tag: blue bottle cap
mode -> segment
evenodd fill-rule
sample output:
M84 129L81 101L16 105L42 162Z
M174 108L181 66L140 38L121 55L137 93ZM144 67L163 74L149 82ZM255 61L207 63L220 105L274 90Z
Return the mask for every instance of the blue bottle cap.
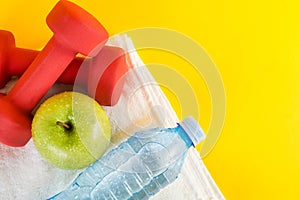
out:
M186 117L185 119L178 123L183 129L189 137L191 140L194 146L195 146L201 141L205 138L205 136L204 132L198 123L193 117L189 116L190 117Z

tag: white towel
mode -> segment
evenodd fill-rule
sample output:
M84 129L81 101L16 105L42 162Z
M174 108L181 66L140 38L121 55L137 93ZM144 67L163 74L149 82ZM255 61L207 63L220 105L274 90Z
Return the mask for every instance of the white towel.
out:
M103 107L110 118L113 130L112 144L117 144L131 134L142 128L159 126L170 127L174 127L178 121L177 117L167 99L145 66L136 52L131 52L127 57L127 59L130 69L127 75L123 91L118 104L112 107ZM25 146L21 148L8 147L0 143L0 199L14 200L35 199L46 199L63 190L70 184L81 170L62 170L54 167L41 157L34 147L32 140ZM168 199L177 200L189 199L193 200L208 199L225 199L207 170L198 153L194 148L190 148L181 173L177 180L162 190L151 199L160 200L164 200ZM124 35L114 36L109 42L109 45L119 46L126 50L130 49L134 49L131 39ZM62 90L70 90L69 86L57 84L51 90L47 96ZM1 92L7 92L14 82L12 80Z

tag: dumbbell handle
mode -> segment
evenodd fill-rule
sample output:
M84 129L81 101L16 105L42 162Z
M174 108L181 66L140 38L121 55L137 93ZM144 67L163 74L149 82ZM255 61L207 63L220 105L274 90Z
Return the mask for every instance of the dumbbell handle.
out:
M20 77L26 70L37 56L39 52L39 51L16 47L10 54L9 57L9 61L7 66L7 72L6 77L2 77L6 79L6 81L1 86L0 84L0 88L4 87L4 86L11 77L14 76ZM82 85L86 84L86 78L88 77L84 76L76 77L76 76L78 72L79 68L84 61L86 59L83 57L76 57L68 66L66 70L60 76L57 81L61 83L68 84L73 84L76 78L77 83ZM88 69L85 70L88 71ZM89 66L84 66L87 67Z
M123 84L123 77L127 71L127 67L125 59L125 54L122 48L105 46L98 55L92 58L78 57L72 60L72 61L57 80L57 82L65 84L74 84L76 79L76 85L81 86L89 91L88 94L96 99L101 105L110 106L115 105L120 97ZM10 52L8 61L9 65L9 69L6 70L6 76L2 75L6 80L6 82L2 81L5 85L11 77L14 76L20 77L38 54L39 51L29 50L15 47L13 51Z
M32 62L38 54L38 51L28 49L20 48L14 48L11 52L9 56L9 59L7 67L8 77L6 78L10 78L10 76L21 76L26 70L27 68Z
M46 93L56 81L58 77L62 74L65 69L75 56L76 52L66 48L62 45L53 37L52 37L42 51L38 55L34 60L29 67L17 82L7 96L12 103L24 112L29 113L35 106L38 102Z

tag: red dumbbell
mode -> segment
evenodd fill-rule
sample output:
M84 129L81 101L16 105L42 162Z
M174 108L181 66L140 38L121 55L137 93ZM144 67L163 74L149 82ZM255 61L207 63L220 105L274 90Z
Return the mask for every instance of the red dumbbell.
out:
M114 47L104 46L100 53L99 53L92 59L90 58L86 59L83 57L77 57L71 62L57 81L58 82L66 84L74 84L76 78L76 84L89 90L89 95L94 96L100 105L111 106L116 104L121 94L123 83L123 77L127 71L126 59L124 51L118 47ZM33 60L38 55L39 51L30 50L16 47L14 37L12 33L4 30L0 30L0 59L0 84L0 88L4 86L9 81L12 76L20 77L25 71ZM88 81L90 76L93 76L93 81ZM81 74L77 74L81 66ZM89 72L90 67L92 72L90 74Z
M64 0L58 2L47 17L47 24L54 33L54 35L25 72L7 95L0 95L0 141L10 146L22 146L26 144L31 137L31 119L30 112L51 87L73 59L78 52L88 56L91 52L96 55L101 49L108 38L108 34L101 24L93 17L88 13L73 3Z

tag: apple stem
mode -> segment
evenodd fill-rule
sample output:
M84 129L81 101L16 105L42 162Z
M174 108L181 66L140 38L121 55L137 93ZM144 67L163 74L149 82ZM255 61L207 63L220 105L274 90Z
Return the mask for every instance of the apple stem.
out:
M68 130L70 130L72 128L69 124L59 121L57 121L56 124L63 127Z

